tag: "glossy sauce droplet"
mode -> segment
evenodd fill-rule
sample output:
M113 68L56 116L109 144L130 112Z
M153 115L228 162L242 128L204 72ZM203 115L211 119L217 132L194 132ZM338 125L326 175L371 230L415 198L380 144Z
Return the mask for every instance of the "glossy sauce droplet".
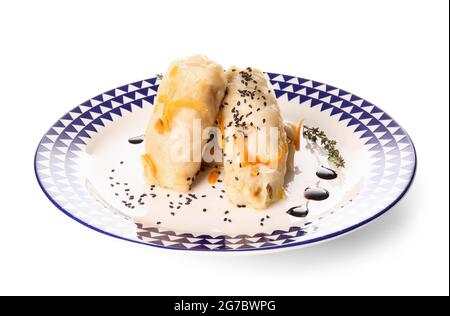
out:
M333 180L337 178L338 176L338 174L333 170L332 169L322 166L317 170L316 174L320 179L327 180Z
M318 201L322 201L327 199L330 195L328 191L327 190L320 187L309 187L305 190L304 195L304 197L309 200Z
M291 215L291 216L303 218L307 216L309 214L309 210L307 205L300 205L302 206L297 206L292 208L287 211L287 214Z
M128 140L129 143L132 144L136 145L137 144L141 144L144 140L145 135L144 137L144 135L140 135L140 136L133 137Z

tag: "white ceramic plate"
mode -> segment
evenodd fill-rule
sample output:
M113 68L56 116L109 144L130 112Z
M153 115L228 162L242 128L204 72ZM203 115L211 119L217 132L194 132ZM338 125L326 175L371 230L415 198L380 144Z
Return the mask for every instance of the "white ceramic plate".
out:
M176 250L216 252L264 252L307 245L338 237L366 224L384 213L402 198L412 183L416 168L416 155L412 141L398 123L381 109L357 96L341 89L314 81L291 76L268 73L281 107L284 119L294 121L304 118L306 125L324 130L329 137L335 139L347 163L345 168L338 171L337 179L329 181L321 180L320 186L329 191L331 197L321 202L309 201L307 217L294 217L286 213L290 208L305 204L303 192L308 187L317 185L316 170L322 165L331 167L322 152L302 141L302 148L295 158L296 172L287 176L287 197L263 212L245 208L237 208L228 202L221 182L212 187L206 179L209 170L204 170L190 194L181 194L156 187L150 187L144 183L140 159L144 144L133 145L128 142L128 138L143 134L150 117L158 85L158 78L153 78L122 86L99 95L74 108L55 123L40 141L35 158L35 169L39 184L46 195L60 210L79 222L93 229L111 236L147 245Z

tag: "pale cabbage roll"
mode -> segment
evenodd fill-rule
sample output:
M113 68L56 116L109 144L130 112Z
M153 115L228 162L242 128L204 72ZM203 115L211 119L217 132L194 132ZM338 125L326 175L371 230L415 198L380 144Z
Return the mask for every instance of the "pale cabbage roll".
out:
M227 195L232 203L239 206L247 206L257 209L264 209L285 196L284 185L288 164L292 167L292 162L287 162L293 159L289 152L296 150L287 136L285 128L277 101L268 81L262 72L253 68L241 69L233 67L226 72L228 81L227 94L223 101L223 111L221 115L221 125L224 132L223 146L224 150L224 181ZM264 128L266 132L266 144L263 149L259 141L256 146L252 145L254 140ZM273 138L278 141L270 148L270 130L272 126ZM242 147L242 136L244 139Z
M226 78L222 67L203 56L196 55L185 59L176 60L171 65L161 81L156 100L154 111L147 129L145 137L145 154L142 158L146 180L150 183L185 193L190 189L201 166L201 157L194 153L198 149L198 145L203 148L207 140L202 140L201 144L193 145L194 139L198 139L198 135L193 135L194 123L196 119L201 121L201 131L215 125L216 119L226 88ZM188 161L180 161L183 155L179 145L189 145ZM189 131L189 139L181 137L186 135L182 131Z

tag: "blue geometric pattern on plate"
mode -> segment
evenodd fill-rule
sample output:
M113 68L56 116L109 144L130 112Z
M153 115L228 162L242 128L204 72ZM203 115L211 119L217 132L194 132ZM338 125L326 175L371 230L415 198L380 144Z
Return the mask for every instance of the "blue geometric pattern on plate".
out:
M253 235L225 236L194 235L190 233L175 232L155 227L144 227L140 224L131 227L129 222L104 206L91 195L80 177L77 167L79 159L90 139L109 122L119 120L125 112L153 105L158 88L157 77L122 86L99 95L74 108L55 123L43 137L37 149L35 157L35 171L39 184L46 195L59 209L75 220L95 230L114 237L148 245L179 250L226 251L244 251L267 250L305 245L337 237L364 225L383 214L401 199L412 183L416 169L416 155L413 143L407 134L393 118L373 104L344 90L315 81L286 75L267 73L274 88L277 98L284 98L301 106L316 107L324 114L334 118L338 124L342 124L364 141L373 161L372 170L368 170L369 178L359 195L345 211L345 216L339 212L333 212L320 223L323 233L319 234L317 224L303 227L291 227L288 231L276 230L269 234L261 233ZM349 214L353 216L354 222L337 231L333 228L333 223L344 221Z

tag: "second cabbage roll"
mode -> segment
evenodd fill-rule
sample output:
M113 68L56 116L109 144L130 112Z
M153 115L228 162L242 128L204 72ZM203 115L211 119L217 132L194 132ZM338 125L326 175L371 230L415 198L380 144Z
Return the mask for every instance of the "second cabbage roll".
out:
M264 209L273 203L283 198L285 193L284 184L290 149L290 141L287 137L284 125L276 98L264 74L259 70L250 68L242 69L233 67L226 73L228 81L227 94L223 102L223 111L221 119L221 124L224 134L224 171L226 191L230 201L239 206L248 206L258 209Z

